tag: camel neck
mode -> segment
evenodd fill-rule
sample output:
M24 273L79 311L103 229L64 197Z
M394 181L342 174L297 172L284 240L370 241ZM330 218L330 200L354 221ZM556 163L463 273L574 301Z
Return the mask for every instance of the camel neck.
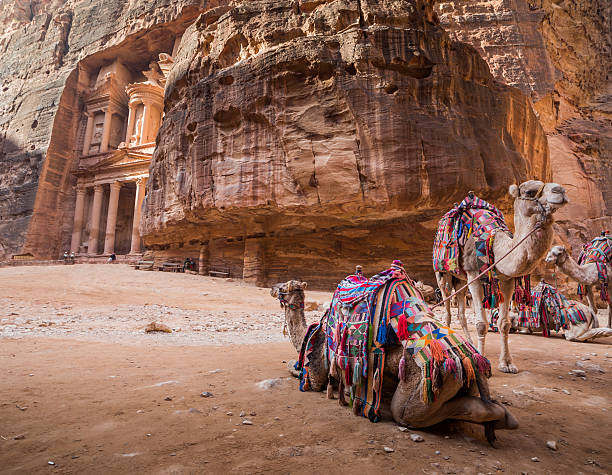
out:
M307 331L306 321L303 309L292 309L287 306L285 310L286 314L286 320L291 342L298 353L300 352L303 340Z
M524 216L517 210L517 206L515 202L515 232L513 238L504 233L497 233L494 244L496 256L502 256L511 249L517 246L506 259L496 265L496 269L499 273L508 277L517 277L531 273L535 267L547 251L552 241L552 228L550 219L546 221L536 231L539 215Z
M567 255L566 259L561 263L558 264L559 268L567 275L573 279L580 283L585 283L590 280L587 271L586 266L579 266L577 263L571 256Z

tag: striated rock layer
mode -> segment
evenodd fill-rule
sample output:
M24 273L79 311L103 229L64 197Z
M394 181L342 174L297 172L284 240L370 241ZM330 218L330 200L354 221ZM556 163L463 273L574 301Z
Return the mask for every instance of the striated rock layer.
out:
M402 258L412 273L431 282L431 246L438 217L471 189L503 206L508 185L531 177L550 179L547 139L524 93L495 81L484 61L473 47L452 40L438 24L430 2L389 0L331 1L244 1L206 12L186 31L167 82L165 114L151 168L141 230L147 245L157 253L197 255L201 247L208 267L227 268L258 283L296 276L319 285L331 284L359 263L367 273L382 268L392 258Z
M569 192L570 204L558 213L556 228L559 239L571 246L576 257L582 245L602 230L612 228L612 65L612 3L608 0L503 0L489 1L455 0L440 2L436 7L442 23L453 38L470 43L478 49L498 80L517 87L529 95L548 137L553 180L564 185Z
M74 177L71 173L75 168L79 125L83 121L81 93L88 86L91 72L110 59L119 57L128 64L146 68L142 61L160 51L171 51L175 39L204 9L218 6L218 1L191 0L167 1L96 0L84 2L73 0L0 0L0 58L0 191L0 261L25 251L42 258L57 258L66 248L71 230L74 210Z

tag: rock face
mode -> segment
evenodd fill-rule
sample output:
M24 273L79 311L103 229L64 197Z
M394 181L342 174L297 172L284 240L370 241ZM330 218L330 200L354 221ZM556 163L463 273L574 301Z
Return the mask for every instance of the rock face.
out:
M569 192L570 202L557 216L556 230L560 240L570 244L575 258L583 243L612 226L612 95L610 71L612 71L612 3L605 0L519 0L475 1L460 0L439 3L436 8L444 27L448 29L452 37L470 43L479 50L497 79L519 88L529 95L548 137L551 166L554 181L564 185Z
M173 41L205 8L217 6L217 1L182 0L171 2L165 0L141 1L113 0L80 2L72 0L0 0L0 58L0 189L0 261L16 253L27 252L42 258L57 258L66 248L70 233L74 208L74 178L71 174L75 165L75 155L82 105L80 93L88 83L91 68L120 55L128 61L138 62L140 57L149 57L156 51L172 50Z
M431 244L439 216L470 190L504 205L507 187L528 177L550 178L546 137L525 94L495 81L475 48L452 40L438 24L430 2L369 0L337 1L242 1L202 14L184 35L166 87L166 112L153 159L141 230L146 244L155 251L181 249L192 254L204 244L209 267L227 267L258 282L298 277L321 285L329 285L361 263L367 273L389 264L392 258L402 258L411 272L431 283Z

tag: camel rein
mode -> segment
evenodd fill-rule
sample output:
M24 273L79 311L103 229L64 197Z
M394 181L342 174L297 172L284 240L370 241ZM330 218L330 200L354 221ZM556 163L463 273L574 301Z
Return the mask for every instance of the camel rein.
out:
M453 293L446 298L434 305L429 308L433 309L443 304L467 288L471 284L479 279L504 259L514 250L524 242L530 236L537 231L541 229L541 224L537 223L533 230L526 235L514 246L499 259L497 260L478 275L463 286L458 290Z

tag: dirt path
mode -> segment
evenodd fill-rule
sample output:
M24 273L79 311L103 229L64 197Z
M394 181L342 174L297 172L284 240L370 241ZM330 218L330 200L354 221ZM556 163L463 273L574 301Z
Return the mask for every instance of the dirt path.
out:
M611 469L609 442L611 435L610 373L612 369L612 338L595 343L571 343L557 337L510 335L519 375L495 373L491 381L493 396L509 406L522 426L515 432L498 431L498 449L462 435L420 430L425 442L415 443L392 422L371 423L318 393L299 393L296 380L288 377L284 362L296 354L280 333L282 322L278 305L265 290L223 280L184 275L137 272L120 265L0 269L0 447L0 465L2 473L230 473L323 473L358 470L364 473L609 473ZM153 318L182 330L168 335L145 335L141 328ZM489 334L488 357L495 362L498 356L498 336ZM326 301L330 294L307 292L307 300ZM578 362L586 372L585 378L568 375ZM545 447L548 439L558 442L556 453ZM200 397L203 390L214 396ZM396 450L386 454L384 446ZM227 345L232 340L242 344Z

